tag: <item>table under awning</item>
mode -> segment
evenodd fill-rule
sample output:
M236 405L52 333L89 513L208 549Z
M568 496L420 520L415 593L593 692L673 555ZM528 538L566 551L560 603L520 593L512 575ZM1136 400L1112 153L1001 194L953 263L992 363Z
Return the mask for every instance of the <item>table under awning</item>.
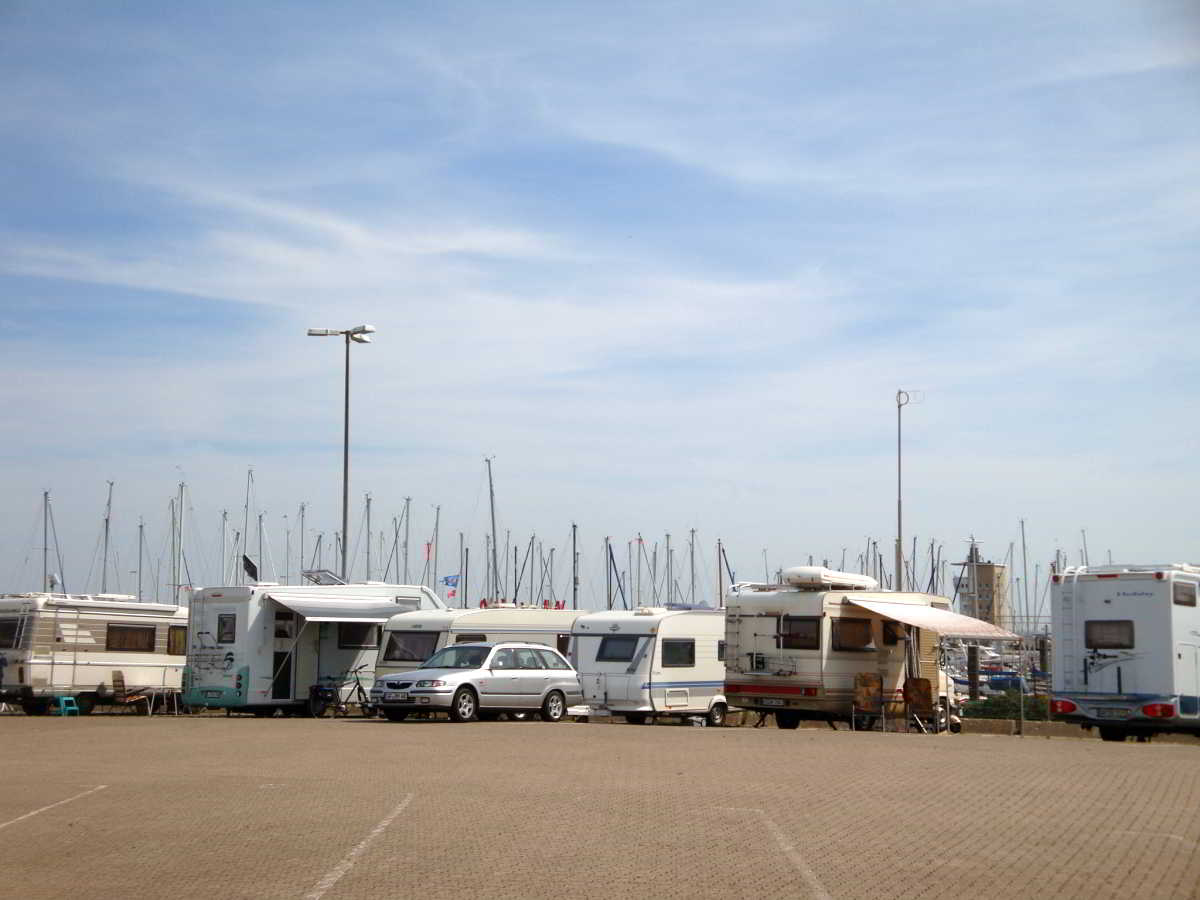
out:
M392 601L377 599L347 599L343 597L325 596L309 593L273 591L266 596L311 622L343 622L384 623L393 616L407 611L405 607Z
M1018 635L979 619L926 605L874 600L859 600L847 597L847 601L854 605L888 618L935 632L946 638L959 638L975 640L1013 641L1021 640Z

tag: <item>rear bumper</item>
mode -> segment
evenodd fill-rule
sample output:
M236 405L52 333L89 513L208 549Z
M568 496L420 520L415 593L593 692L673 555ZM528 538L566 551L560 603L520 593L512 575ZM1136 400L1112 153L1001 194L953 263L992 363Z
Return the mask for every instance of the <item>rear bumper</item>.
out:
M1106 694L1071 692L1055 692L1051 694L1051 701L1068 701L1077 707L1069 713L1053 713L1056 720L1088 727L1097 726L1123 728L1131 732L1160 731L1200 731L1200 716L1196 714L1200 705L1198 698L1175 695L1143 694ZM1176 713L1172 716L1146 715L1144 707L1170 705Z

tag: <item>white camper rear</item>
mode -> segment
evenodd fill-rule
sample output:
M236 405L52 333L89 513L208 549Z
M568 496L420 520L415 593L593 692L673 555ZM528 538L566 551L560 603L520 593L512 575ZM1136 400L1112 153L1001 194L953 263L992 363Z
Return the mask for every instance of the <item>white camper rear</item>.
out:
M1097 726L1103 739L1120 741L1131 735L1146 738L1161 732L1200 732L1200 607L1196 606L1200 583L1200 567L1183 564L1158 565L1121 565L1070 568L1052 577L1051 594L1053 630L1052 713L1086 728Z
M184 682L184 701L191 705L234 709L266 716L280 709L289 713L320 714L325 707L317 688L341 687L343 697L351 689L346 683L357 676L366 690L372 684L381 626L399 611L445 608L441 600L425 586L372 584L287 586L259 584L198 590L192 595L188 654Z
M424 610L394 615L385 625L375 666L376 677L417 669L437 650L451 643L518 641L540 643L554 648L564 655L568 654L572 625L585 611L547 609L540 607L496 606L491 608Z
M662 608L642 608L631 611L605 611L582 616L574 623L571 656L583 686L585 706L572 710L573 714L591 716L621 715L631 723L651 722L657 717L707 716L709 724L723 725L727 706L723 688L725 673L724 655L725 615L721 610L670 610Z

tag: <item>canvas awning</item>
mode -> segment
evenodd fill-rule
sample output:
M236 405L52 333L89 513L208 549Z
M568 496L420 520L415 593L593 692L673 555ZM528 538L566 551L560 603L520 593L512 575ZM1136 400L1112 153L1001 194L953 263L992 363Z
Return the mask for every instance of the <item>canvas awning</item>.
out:
M850 603L882 616L939 633L942 637L982 640L994 640L1009 641L1020 640L1019 636L982 620L926 605L872 600L857 600L847 596Z
M392 601L377 599L349 599L333 596L324 596L308 593L273 591L267 596L311 622L353 622L384 623L393 616L408 610L404 607Z

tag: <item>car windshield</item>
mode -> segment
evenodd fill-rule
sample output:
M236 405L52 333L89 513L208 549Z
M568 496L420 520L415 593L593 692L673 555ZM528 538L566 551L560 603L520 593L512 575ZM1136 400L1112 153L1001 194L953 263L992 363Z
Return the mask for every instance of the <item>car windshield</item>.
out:
M435 654L423 663L422 668L442 668L465 669L481 668L487 656L490 648L475 646L455 646L445 648Z

